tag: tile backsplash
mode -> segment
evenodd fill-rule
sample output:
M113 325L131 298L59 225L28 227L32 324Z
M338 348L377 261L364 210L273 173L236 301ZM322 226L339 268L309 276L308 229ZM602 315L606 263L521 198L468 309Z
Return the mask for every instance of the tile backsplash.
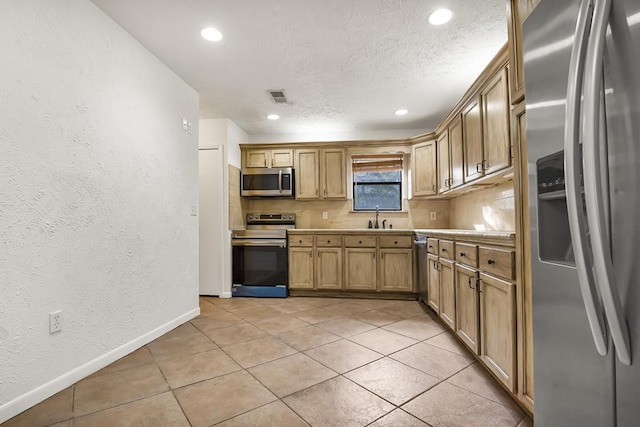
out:
M404 200L405 212L380 212L380 227L384 218L396 229L448 228L480 230L515 230L515 215L513 183L509 181L500 185L460 196L451 200ZM366 228L369 220L374 220L374 212L352 212L352 200L323 201L298 201L294 199L252 199L240 196L240 173L237 167L229 165L229 223L232 230L245 228L245 217L248 212L265 213L295 213L297 217L297 227L316 229L345 228L349 229ZM430 220L432 211L436 213L436 220ZM323 219L323 212L327 212L327 219Z
M297 217L297 228L327 229L332 228L344 228L349 229L366 228L369 220L374 220L375 212L352 212L352 200L324 201L298 201L291 199L249 199L248 211L260 213L280 212L295 213ZM386 219L387 228L390 224L397 229L442 228L449 228L449 200L410 201L404 200L406 210L402 212L380 212L379 221L382 228L382 220ZM430 212L436 212L436 220L430 220ZM327 220L322 217L323 212L327 212Z
M480 230L515 230L515 204L513 182L509 181L497 186L482 190L477 190L471 193L460 196L451 201L450 226L452 228Z

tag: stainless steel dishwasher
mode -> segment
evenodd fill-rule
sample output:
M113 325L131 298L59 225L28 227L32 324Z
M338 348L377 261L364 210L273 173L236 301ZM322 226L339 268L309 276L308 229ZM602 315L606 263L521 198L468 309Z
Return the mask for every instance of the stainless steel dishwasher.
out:
M427 286L428 274L427 251L427 236L416 236L414 242L415 272L415 280L418 286L419 300L426 304L427 304Z

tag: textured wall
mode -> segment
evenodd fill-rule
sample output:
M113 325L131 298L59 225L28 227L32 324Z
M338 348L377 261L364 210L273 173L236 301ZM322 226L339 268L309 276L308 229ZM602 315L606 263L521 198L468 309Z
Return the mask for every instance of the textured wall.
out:
M451 201L451 228L479 230L515 230L515 206L513 182L508 180L508 182L483 190L476 191L456 198Z
M3 57L0 77L0 421L10 416L20 398L56 391L38 389L110 352L198 309L198 218L190 213L197 204L198 94L87 0L9 0L0 2L0 51ZM63 331L50 335L48 331L48 313L63 310ZM183 116L193 123L193 135L182 131Z

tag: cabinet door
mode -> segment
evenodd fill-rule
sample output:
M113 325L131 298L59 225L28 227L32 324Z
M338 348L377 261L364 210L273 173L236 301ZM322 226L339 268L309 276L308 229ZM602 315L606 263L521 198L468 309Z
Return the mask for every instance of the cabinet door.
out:
M449 135L448 135L450 150L450 159L451 175L449 184L450 188L456 188L464 183L463 154L463 131L461 118L459 115L451 124L449 128Z
M483 147L482 117L480 98L476 98L470 103L462 113L464 157L465 183L474 180L482 176Z
M376 274L377 265L376 258L376 248L345 248L345 287L349 290L363 290L374 291L377 289Z
M380 288L382 291L413 292L413 251L410 249L380 249Z
M479 355L479 343L480 339L479 332L479 300L478 293L476 289L478 275L477 270L471 269L457 264L455 268L456 316L456 333L467 346L475 353Z
M295 180L296 182L296 199L319 199L319 167L318 150L312 149L306 150L296 150Z
M249 168L256 167L268 167L269 161L270 151L266 150L246 150L245 153L245 167Z
M428 263L428 276L427 299L428 304L436 313L440 314L440 276L438 262L438 257L430 254L429 253L427 257Z
M515 104L524 98L524 74L522 36L522 24L526 18L541 0L507 0L508 14L508 37L511 71L510 79L511 97L511 102Z
M317 265L316 270L317 274L316 281L316 285L318 289L342 289L342 248L333 248L323 247L316 249L317 253Z
M509 391L515 392L516 361L515 353L516 339L516 323L515 319L516 305L514 284L483 273L480 273L480 303L481 347L480 357L486 365L507 387Z
M277 168L280 167L293 167L294 161L293 150L289 149L279 149L271 151L271 167Z
M413 152L414 190L413 196L427 196L437 194L437 170L436 141L431 141L426 143L420 144L414 147Z
M451 329L455 331L456 308L455 289L455 285L454 262L446 260L441 258L439 266L440 274L440 286L441 308L440 317Z
M289 249L289 288L294 289L314 289L314 269L313 248L307 247L293 247Z
M504 67L490 82L482 92L483 108L482 107L483 127L483 143L484 150L483 165L484 173L488 174L505 168L511 165L510 134L510 108L508 90L507 71Z
M437 165L439 180L439 192L446 192L450 187L451 173L449 140L447 132L445 132L437 139Z
M322 159L322 182L323 186L322 197L326 199L332 198L341 199L346 198L346 176L345 149L325 149L321 151Z

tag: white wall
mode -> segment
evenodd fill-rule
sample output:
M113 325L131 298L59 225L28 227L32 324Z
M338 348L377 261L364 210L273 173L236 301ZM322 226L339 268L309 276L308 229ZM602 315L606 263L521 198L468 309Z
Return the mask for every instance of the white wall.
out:
M190 214L198 199L198 95L88 0L7 0L0 2L0 160L0 423L198 314L198 218ZM63 331L50 335L48 331L49 312L63 310ZM194 124L193 136L181 130L183 116Z
M223 147L225 160L224 163L224 169L223 198L220 202L223 207L223 225L225 232L217 256L223 257L225 269L223 273L222 293L221 297L231 297L231 284L232 280L231 269L231 236L229 224L229 198L228 165L230 164L239 168L240 167L241 159L239 144L246 142L248 136L245 132L229 119L223 118L218 119L204 119L200 120L200 128L199 147L203 148L219 146ZM201 183L201 185L207 185L207 183Z

